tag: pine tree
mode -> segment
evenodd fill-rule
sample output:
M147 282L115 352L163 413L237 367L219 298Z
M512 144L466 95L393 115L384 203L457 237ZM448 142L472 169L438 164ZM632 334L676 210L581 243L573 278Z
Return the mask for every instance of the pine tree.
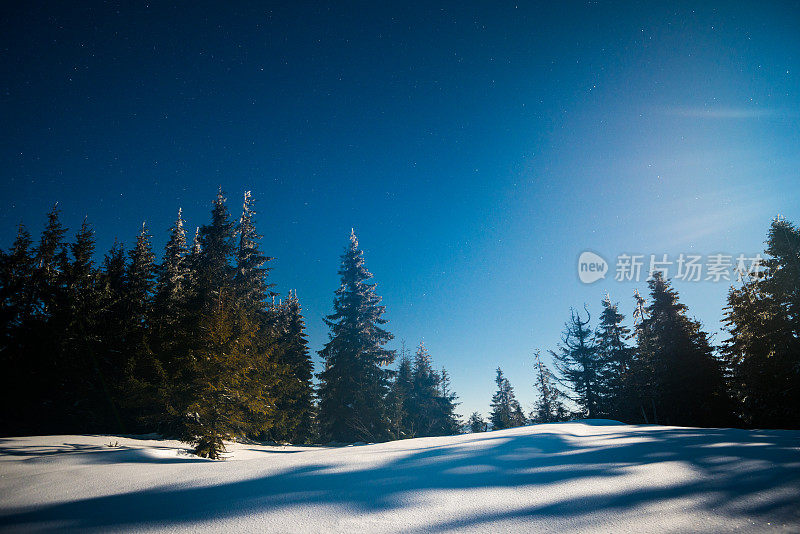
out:
M32 290L29 296L30 301L26 311L26 318L32 315L46 318L61 288L62 276L62 270L66 262L66 246L64 242L64 237L67 231L60 222L60 212L56 203L47 216L47 223L41 235L40 241L34 250L34 257L35 265L32 282Z
M602 303L603 307L598 328L595 334L596 352L600 367L600 374L601 414L607 416L625 421L631 421L636 419L637 401L635 397L633 378L633 361L634 353L625 340L630 338L630 330L623 324L624 316L618 310L618 305L611 302L610 296L606 295Z
M27 347L24 331L26 312L30 302L29 295L32 290L32 280L34 262L31 248L32 240L28 231L20 224L13 244L9 253L0 253L0 367L4 370L0 377L0 435L14 434L17 429L24 428L22 422L28 414L25 409L28 399L16 397L25 379L30 378L20 372L26 369L24 362Z
M493 395L491 403L492 411L490 415L490 420L493 430L498 430L525 425L527 422L521 407L515 396L513 389L509 382L503 375L501 368L497 367L495 382L497 386L497 392Z
M0 252L0 354L6 355L16 329L19 327L25 314L28 293L30 289L34 262L31 249L32 243L32 237L23 224L19 224L17 230L16 237L9 253Z
M534 353L536 373L536 380L535 384L538 395L530 418L533 423L549 423L563 421L568 419L569 413L562 401L566 398L564 393L559 390L557 386L557 379L550 370L541 360L539 350Z
M387 407L389 415L391 430L393 439L402 439L414 436L409 412L413 387L412 362L403 341L400 352L400 359L392 381L387 399Z
M440 415L439 428L440 435L453 435L458 433L462 426L459 415L455 411L456 407L461 403L456 402L458 397L451 389L450 378L449 374L445 368L440 371L439 394L438 401L440 405Z
M221 188L213 204L211 224L200 226L193 247L193 254L197 255L197 264L195 268L195 294L198 306L207 308L215 306L222 289L233 287L235 271L233 266L235 249L235 229L226 205L226 200Z
M432 359L423 342L420 342L411 368L410 389L406 394L405 406L407 426L406 434L410 437L416 437L450 435L457 433L461 425L455 412L457 396L451 391L450 378L445 369L440 373L434 370Z
M188 261L191 269L189 280L189 302L187 322L199 335L186 341L191 357L188 361L192 367L185 375L191 386L180 391L172 411L177 418L185 416L184 439L196 444L196 454L216 459L224 449L223 440L249 435L261 434L270 428L277 400L274 396L278 379L283 370L276 362L266 341L273 339L267 331L258 306L243 298L236 279L237 272L235 230L225 203L224 193L220 190L214 202L211 223L201 227Z
M151 239L147 226L143 223L134 247L129 252L129 260L125 278L124 303L126 318L123 335L125 341L126 363L124 377L120 379L120 395L124 398L123 423L129 428L144 431L148 421L154 419L162 408L161 394L166 377L158 355L153 351L151 335L153 318L153 300L158 269L155 263L155 256L152 250Z
M262 382L263 377L273 376L272 362L254 356L258 327L245 307L237 304L230 291L220 287L214 302L207 307L200 320L198 342L196 353L197 370L192 386L193 398L187 410L190 415L187 425L188 440L195 444L195 454L217 460L225 450L224 441L244 436L254 414L268 415L276 401L268 394L273 384Z
M187 259L189 252L187 245L182 210L179 209L177 218L170 229L170 237L165 246L163 260L157 269L157 277L153 302L155 326L161 330L157 336L160 341L166 341L173 337L170 333L178 324L183 313L186 303L189 278L189 267Z
M11 322L2 327L8 337L3 340L2 356L4 381L0 384L8 401L5 405L1 431L5 434L37 434L58 432L61 428L65 404L60 402L62 378L61 374L65 364L62 355L66 301L65 272L69 263L64 237L67 231L61 224L58 206L54 205L47 216L47 221L36 246L30 249L30 239L26 231L20 229L11 253L4 262L4 311L10 315ZM24 276L20 271L21 267L28 271Z
M388 385L387 372L380 367L394 360L394 352L383 347L393 336L380 326L387 322L383 317L385 310L375 292L375 284L368 283L372 276L365 267L363 255L354 232L351 232L350 243L342 257L340 270L341 286L335 293L334 312L325 319L330 329L329 341L319 353L325 362L325 369L319 375L319 421L322 440L348 442L359 440L376 441L388 439L390 432L385 400Z
M126 300L127 312L130 323L127 335L134 343L142 339L151 308L156 273L155 256L152 250L151 237L145 223L143 223L134 248L129 253L129 262L125 280L126 284Z
M580 315L573 309L562 336L562 343L557 352L550 351L556 368L568 384L574 393L574 400L580 409L583 416L591 419L600 416L600 381L603 363L598 357L589 326L590 317L585 321L581 320Z
M651 392L651 401L653 421L662 424L689 426L729 425L731 405L727 396L721 365L715 355L707 334L701 328L700 322L688 318L686 306L679 302L677 293L658 271L648 282L651 300L637 340L645 350L638 351L646 372L650 375L647 379Z
M164 248L163 261L158 267L154 292L151 330L149 338L151 349L157 360L161 371L155 375L156 382L151 384L144 382L139 384L142 392L156 399L161 408L154 415L152 425L165 435L180 436L185 434L186 408L192 396L188 386L195 381L194 357L192 350L195 339L192 335L198 320L198 300L194 299L196 286L195 268L200 257L199 238L199 227L195 236L194 252L190 251L186 240L185 222L180 208L177 217L169 229L169 238Z
M479 412L473 412L470 416L467 422L467 426L472 433L484 432L487 431L488 424Z
M431 358L423 342L420 341L414 358L412 372L412 388L409 405L409 418L411 422L411 437L418 437L436 435L438 430L437 426L442 416L440 407L437 401L438 393L439 377L433 368Z
M314 394L312 382L313 372L313 364L308 350L305 326L300 303L296 292L290 292L289 296L276 307L277 329L271 354L275 354L275 359L280 368L276 394L277 404L272 428L269 432L270 437L276 441L299 443L309 443L313 437L314 407L313 402Z
M767 238L766 258L749 273L743 273L742 285L729 291L724 321L730 336L724 347L725 357L732 369L732 390L739 404L742 419L749 426L765 428L800 428L800 416L794 407L800 390L800 230L784 219L778 218L772 221Z
M235 283L241 299L255 310L261 311L266 309L266 299L273 295L271 291L273 284L267 283L267 276L270 268L265 265L272 259L260 252L259 241L261 237L257 232L255 226L255 218L254 201L249 190L244 195L243 212L238 225L239 241L236 253L236 259L237 263Z
M120 413L128 399L124 382L131 354L127 333L130 329L129 305L127 256L123 245L116 239L111 248L105 255L98 274L99 308L98 327L99 335L97 357L99 372L106 382L105 391L109 391L109 399L110 415L113 420L109 426L115 432L120 432L125 424Z
M650 333L650 324L648 320L647 302L645 298L641 296L638 290L634 290L634 299L635 305L633 313L634 329L632 337L635 341L631 366L631 381L630 388L633 394L632 404L638 405L638 410L641 415L637 422L652 423L657 419L657 412L655 398L656 384L654 383L655 373L653 366L655 345L654 347L655 338Z
M59 391L62 396L60 405L68 408L64 415L69 426L84 431L98 431L114 427L116 410L111 399L110 384L99 359L100 335L98 328L100 321L99 309L101 301L97 274L93 264L95 246L94 231L85 218L75 240L70 246L72 260L64 267L64 298L54 313L61 339L60 375L62 380Z

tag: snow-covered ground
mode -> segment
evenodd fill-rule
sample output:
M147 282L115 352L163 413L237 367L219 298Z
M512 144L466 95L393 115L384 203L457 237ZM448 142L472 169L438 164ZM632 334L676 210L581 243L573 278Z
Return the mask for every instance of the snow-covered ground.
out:
M0 439L0 531L83 531L352 532L465 531L498 532L655 532L800 531L800 431L754 431L622 425L603 420L524 427L496 432L337 448L258 446L232 443L227 461L208 461L191 456L180 442L103 436L57 436Z

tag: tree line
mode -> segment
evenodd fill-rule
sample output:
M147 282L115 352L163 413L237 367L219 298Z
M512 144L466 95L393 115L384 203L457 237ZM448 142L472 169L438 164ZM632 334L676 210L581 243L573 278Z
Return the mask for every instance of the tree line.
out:
M316 382L300 302L295 291L279 299L269 276L271 258L261 250L253 197L245 192L241 216L234 222L221 189L212 205L210 222L197 228L190 243L180 209L158 263L145 224L129 251L117 240L96 266L94 232L86 219L71 242L54 206L37 243L22 224L10 249L0 253L0 435L63 433L159 433L193 443L197 454L216 459L224 449L223 440L238 438L298 443L374 441L454 434L465 428L476 431L579 418L612 418L626 422L695 426L800 427L800 417L794 409L800 380L800 230L782 218L770 224L764 261L729 292L723 318L729 338L717 346L680 301L676 289L657 272L649 279L647 300L635 291L632 326L607 295L595 329L588 313L572 310L556 350L550 351L554 371L534 353L536 402L526 415L502 369L497 369L489 422L475 412L463 426L455 410L458 404L447 370L437 370L423 342L412 357L403 344L396 370L387 367L396 360L381 301L353 231L342 257L332 313L325 318L330 337L319 353L323 363Z
M552 372L535 352L535 383L537 398L532 412L526 418L501 370L497 369L497 392L492 399L491 428L498 429L533 423L562 421L574 418L612 418L628 423L649 423L686 426L735 426L769 428L800 428L800 414L795 408L800 396L800 229L781 217L771 223L766 242L765 259L747 273L741 273L741 282L729 289L723 322L729 337L716 347L699 322L691 318L671 283L656 271L648 281L649 299L634 291L633 326L627 326L618 305L605 296L597 327L592 329L590 314L572 310L557 350L549 351L556 373ZM467 424L472 431L485 431L489 426L479 413L473 413Z
M70 243L55 205L36 244L23 224L9 250L0 252L0 383L0 435L71 433L159 433L193 443L197 454L216 459L224 449L223 440L242 438L298 443L372 441L457 432L456 401L446 371L436 372L422 344L412 364L404 354L398 373L387 368L396 353L383 347L393 336L383 328L383 311L354 233L341 259L341 287L335 292L334 313L326 318L331 337L320 353L325 363L316 388L301 306L295 291L278 300L269 276L271 258L261 250L253 197L246 191L239 220L233 221L221 189L213 203L210 223L198 227L190 243L180 209L158 264L144 223L130 251L117 241L96 266L94 231L86 219Z

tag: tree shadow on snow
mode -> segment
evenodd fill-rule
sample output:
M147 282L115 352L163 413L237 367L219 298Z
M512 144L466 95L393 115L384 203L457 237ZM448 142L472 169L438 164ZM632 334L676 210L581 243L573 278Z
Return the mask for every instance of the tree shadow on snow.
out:
M8 445L12 440L0 438L0 455L24 457L25 461L36 462L49 461L50 458L68 457L72 458L77 456L78 461L83 464L153 463L194 463L208 461L191 455L189 449L184 450L185 456L177 455L175 447L149 445L145 448L133 447L122 445L94 445L70 443L63 443L59 445L28 445L22 444ZM162 450L168 453L163 456L151 454L153 450Z
M519 498L513 511L464 517L456 521L427 526L432 531L470 527L500 520L527 520L625 510L671 499L688 499L709 513L800 524L797 507L800 484L800 456L796 447L796 433L786 432L647 427L618 431L609 426L609 433L588 436L574 441L551 431L545 424L534 432L524 435L511 431L461 437L457 443L437 445L434 438L429 446L405 453L400 445L396 451L400 457L379 466L346 472L329 464L307 465L267 476L206 487L166 487L6 512L0 519L0 527L27 530L55 525L80 530L187 525L196 521L227 518L294 507L337 506L366 513L404 508L408 495L431 490L482 488L539 488L545 493L551 484L592 479L608 483L640 466L654 466L663 462L680 462L697 474L684 481L624 490L610 489L579 498L568 498L535 507ZM757 492L777 490L782 495L765 500L756 498Z

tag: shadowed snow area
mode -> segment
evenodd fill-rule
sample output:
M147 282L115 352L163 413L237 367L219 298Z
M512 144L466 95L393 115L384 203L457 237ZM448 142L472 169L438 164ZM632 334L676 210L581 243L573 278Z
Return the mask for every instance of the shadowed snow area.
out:
M208 461L191 456L180 442L104 436L51 436L0 439L0 531L125 531L376 532L425 531L649 532L800 531L800 432L634 426L598 420L523 427L503 431L336 448L263 446L231 443L227 461Z

